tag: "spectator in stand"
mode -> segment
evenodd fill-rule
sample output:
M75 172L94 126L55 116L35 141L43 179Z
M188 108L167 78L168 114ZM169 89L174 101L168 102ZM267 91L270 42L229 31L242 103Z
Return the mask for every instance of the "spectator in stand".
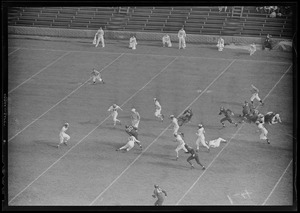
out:
M276 16L276 12L274 11L270 13L272 14L269 15L270 18L275 18Z
M219 6L218 8L220 13L221 11L222 13L223 8L225 13L227 9L227 6Z
M266 38L263 45L263 51L265 48L269 48L267 49L272 50L272 41L270 39L271 35L267 34Z

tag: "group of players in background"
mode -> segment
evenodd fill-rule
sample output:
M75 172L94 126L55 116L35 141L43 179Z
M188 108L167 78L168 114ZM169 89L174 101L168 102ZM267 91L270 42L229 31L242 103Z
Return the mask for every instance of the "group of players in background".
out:
M104 32L101 26L94 36L93 43L96 46L94 47L98 47L101 41L102 47L105 47L104 36ZM186 47L186 33L183 27L182 27L179 31L177 35L179 44L178 47L180 49L185 49ZM170 36L167 34L165 34L162 38L162 43L163 47L167 46L168 47L172 47L172 44ZM134 51L136 48L138 43L136 37L133 35L132 35L129 40L129 48L133 49ZM219 37L217 41L218 52L219 51L223 51L223 50L225 46L225 42L223 38L221 37ZM253 43L249 45L247 49L250 53L250 57L252 55L256 52L256 47L255 43Z

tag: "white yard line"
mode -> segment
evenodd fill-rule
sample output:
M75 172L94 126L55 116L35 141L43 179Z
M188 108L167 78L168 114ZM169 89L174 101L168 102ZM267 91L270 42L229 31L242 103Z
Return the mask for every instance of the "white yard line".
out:
M150 54L136 53L126 52L127 55L138 55L153 56L172 57L192 58L208 59L217 60L226 60L230 61L234 60L239 61L254 62L280 64L290 64L291 62L273 61L255 60L239 59L235 59L229 58L231 59L221 58L206 57L196 56L184 56L168 55ZM78 52L89 53L93 53L113 54L121 54L123 53L111 52L104 52L88 51L72 50L68 50L70 52ZM18 47L20 49L40 50L51 51L63 51L65 52L67 50L52 49L34 48Z
M165 128L147 147L147 148L143 149L143 150L128 166L122 171L120 175L116 178L100 193L90 204L91 205L92 205L108 190L123 174L134 164L147 149L154 143L169 129L172 124L171 124ZM219 77L225 73L225 71L237 60L233 60L215 79L194 99L182 112L187 109L208 89Z
M59 158L50 166L36 178L21 191L10 200L9 203L10 203L21 194L28 188L37 180L43 175L56 164L72 150L86 138L93 132L109 118L112 116L110 115L109 115L97 126L93 129L76 144L73 146L65 153ZM141 88L136 92L121 105L121 107L127 103L130 100L137 94L147 86L148 84L165 70L169 67L169 65L173 63L178 57L175 57L172 61L167 64L162 70L153 77ZM123 54L118 57L118 58L113 61L115 61L124 54L123 52ZM108 64L106 67L109 66ZM114 62L110 63L111 64ZM105 69L104 67L103 69Z
M18 48L13 51L9 53L8 52L8 56L12 55L13 53L21 49L22 48Z
M22 129L16 134L8 140L8 142L15 138L18 135L26 129L31 125L34 123L47 113L55 107L66 99L74 93L80 88L88 82L91 78L91 77L88 79L78 87L62 99L58 102L45 112L41 115L35 119L30 123ZM103 68L100 70L102 71L108 67L112 64L122 56L123 56L124 53L120 55L115 59Z
M287 170L293 161L294 160L291 160L287 167L284 171L283 173L275 185L266 199L262 204L263 205L265 205L268 200L273 193L277 186L280 182Z
M213 163L219 156L225 148L229 145L231 141L238 133L245 123L243 123L238 129L235 133L226 144L221 150L214 158L204 171L201 174L188 190L185 193L179 200L176 204L177 206L184 198L191 190L196 184L200 179L203 176ZM281 77L276 83L266 96L264 97L263 101L267 98L277 85L289 70L290 69L292 65L291 64Z
M9 94L18 88L22 85L29 81L31 79L35 76L37 75L52 65L61 59L65 56L69 54L71 52L68 52L64 54L55 60L39 71L23 82L17 86L13 89L8 92L8 94Z

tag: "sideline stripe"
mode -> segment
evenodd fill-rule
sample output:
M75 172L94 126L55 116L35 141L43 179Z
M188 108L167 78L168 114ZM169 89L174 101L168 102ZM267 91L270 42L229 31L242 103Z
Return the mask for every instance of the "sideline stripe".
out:
M28 188L37 180L50 169L64 157L79 144L94 131L108 119L112 115L109 115L97 126L93 129L76 144L73 146L65 153L59 158L43 172L28 185L13 198L8 202L10 203L21 194ZM121 107L127 103L130 100L137 94L142 90L154 79L165 70L169 65L175 61L178 57L176 57L170 62L158 73L153 77L141 88L136 92L129 98L119 107ZM114 60L115 61L123 55L124 53ZM112 64L113 62L109 63ZM108 64L106 67L109 66ZM103 69L105 69L104 67Z
M80 88L88 82L91 78L91 77L88 79L78 87L62 99L58 102L45 112L41 115L35 119L21 130L15 135L8 140L8 142L15 138L18 135L26 129L31 125L38 120L52 109L55 107L70 96L74 93ZM117 60L122 56L123 56L124 53L120 55L115 59L103 68L102 67L101 72Z
M266 199L262 204L263 205L265 205L267 201L270 197L274 191L281 180L289 167L293 161L294 160L291 160L287 167L284 171L283 173L275 185L270 193Z
M231 59L223 58L219 58L195 56L185 56L167 55L151 54L147 54L126 52L125 54L132 55L136 55L153 56L172 57L192 58L198 58L216 60L226 60L230 61L234 60L238 61L255 62L265 63L286 64L291 64L291 62L277 61L273 61L255 60L240 59L236 59L230 58ZM123 53L111 52L100 52L88 51L72 50L68 50L70 52L77 52L90 53L94 53L113 54L121 54ZM34 49L34 48L19 47L17 48L24 49L36 50L55 51L63 51L65 52L67 50L50 49L37 49L39 48Z
M9 94L18 88L22 85L29 81L31 79L35 76L37 75L52 65L58 61L62 58L70 53L71 52L68 52L64 54L55 60L39 71L23 82L17 86L13 89L8 92L8 94Z
M112 181L101 193L90 203L90 206L94 204L112 185L131 167L140 157L152 144L156 142L158 138L164 134L170 127L173 124L171 124L165 128L147 147L132 161L122 172L119 176ZM187 109L208 89L220 76L224 74L227 69L237 60L233 60L215 79L194 99L182 112Z
M18 48L12 51L13 52L8 53L8 57L9 56L15 52L23 48Z
M191 190L200 179L206 172L208 169L218 157L222 152L230 143L232 139L236 136L245 123L243 123L238 129L236 132L230 139L226 144L211 162L203 172L186 192L179 200L176 204L177 206L184 198ZM262 100L263 101L267 98L277 85L289 70L290 69L292 65L289 66L289 67L284 73L269 92ZM260 105L257 106L257 107L258 108Z

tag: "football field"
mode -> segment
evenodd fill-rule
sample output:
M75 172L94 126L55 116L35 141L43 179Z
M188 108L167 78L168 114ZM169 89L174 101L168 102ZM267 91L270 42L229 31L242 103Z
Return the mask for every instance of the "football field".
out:
M197 45L187 44L187 48L179 50L176 43L170 48L163 48L160 43L139 42L136 50L129 49L126 41L108 41L105 48L95 48L92 43L72 41L54 41L10 38L8 45L8 200L10 206L144 206L153 205L156 200L152 196L155 184L160 185L168 194L163 205L206 205L210 206L271 205L293 205L293 151L293 62L291 53L275 51L257 51L252 57L246 50L226 49L219 53L216 46ZM259 94L265 104L256 108L264 114L271 111L281 114L282 123L273 125L265 125L271 144L259 139L260 132L255 124L241 123L237 127L227 122L224 129L219 121L224 117L218 114L221 106L228 108L237 114L242 114L242 104L251 97L251 83L261 90ZM195 162L193 171L186 160L190 155L181 150L177 162L175 150L178 144L174 140L170 115L177 116L190 106L194 113L191 122L180 127L179 131L184 133L185 142L195 148L197 125L203 123L207 141L221 137L228 141L207 152L205 147L200 147L199 156L201 162L207 169L203 171ZM114 151L127 143L128 136L124 129L125 125L131 123L130 117L133 106L140 114L139 137L144 150L136 146L127 153ZM59 141L59 132L65 121L70 124L68 132L71 138L67 146L56 147ZM114 102L124 110L119 112L120 125L113 126L112 118L107 110ZM155 106L153 100L156 96L160 102L166 119L162 122L154 116ZM91 72L93 68L100 71L106 84L91 84Z

